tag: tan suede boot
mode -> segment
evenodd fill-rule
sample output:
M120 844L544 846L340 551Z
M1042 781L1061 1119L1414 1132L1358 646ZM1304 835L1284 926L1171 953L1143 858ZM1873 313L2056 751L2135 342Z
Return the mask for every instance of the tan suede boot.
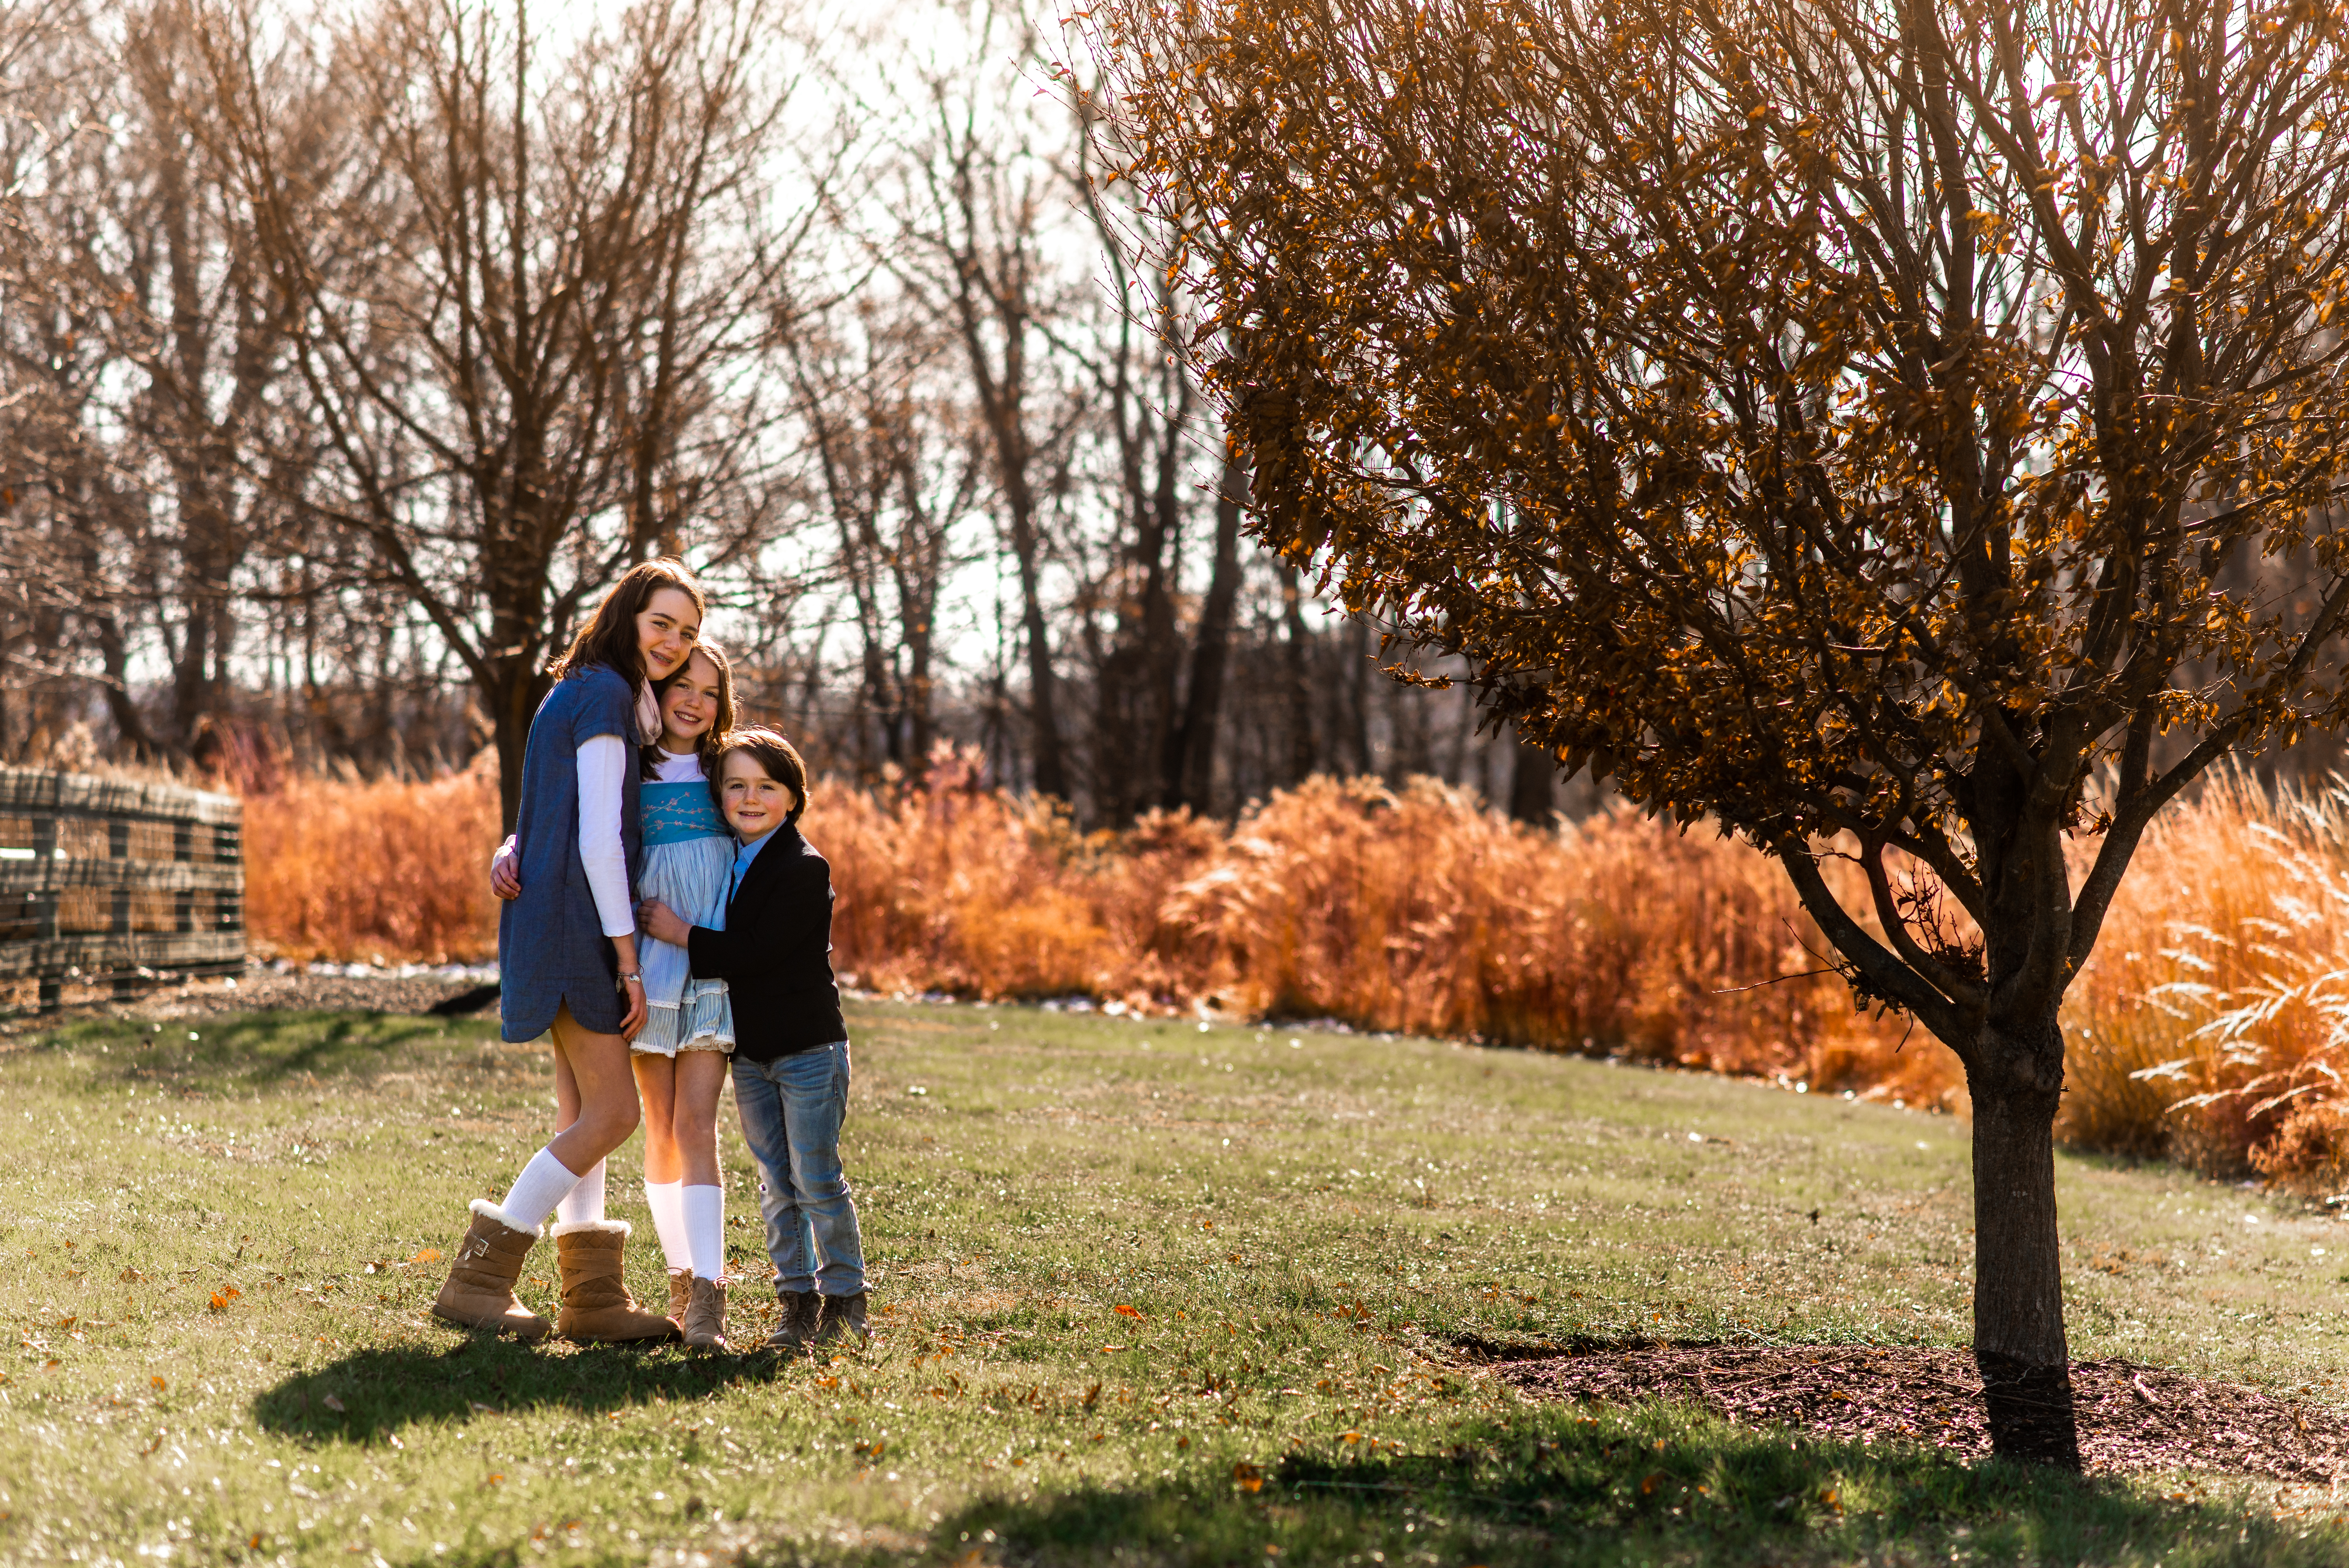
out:
M534 1232L513 1225L502 1209L486 1200L475 1200L471 1205L473 1220L452 1261L450 1271L431 1308L433 1315L452 1324L512 1334L527 1344L545 1338L553 1326L523 1306L512 1293L526 1255L536 1238Z
M682 1329L685 1315L689 1303L692 1274L690 1269L671 1269L667 1273L669 1319Z
M563 1300L555 1331L566 1340L613 1343L674 1340L680 1330L669 1319L640 1308L626 1287L624 1277L624 1246L631 1229L626 1222L605 1220L556 1224L553 1233L557 1246Z
M729 1348L725 1337L725 1288L722 1281L714 1281L696 1275L690 1280L689 1299L682 1326L684 1342L689 1346L711 1349Z

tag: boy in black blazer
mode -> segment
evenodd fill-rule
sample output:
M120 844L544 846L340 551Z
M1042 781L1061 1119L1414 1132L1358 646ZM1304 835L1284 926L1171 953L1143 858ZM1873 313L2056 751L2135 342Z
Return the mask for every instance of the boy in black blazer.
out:
M765 1347L790 1350L866 1332L866 1284L857 1212L837 1150L850 1078L849 1044L830 961L833 892L827 862L797 830L809 796L806 768L794 748L772 729L732 731L720 741L712 789L740 846L724 930L689 925L656 900L642 910L644 928L656 938L687 948L694 975L728 983L737 1040L731 1071L745 1138L761 1172L761 1205L783 1317Z

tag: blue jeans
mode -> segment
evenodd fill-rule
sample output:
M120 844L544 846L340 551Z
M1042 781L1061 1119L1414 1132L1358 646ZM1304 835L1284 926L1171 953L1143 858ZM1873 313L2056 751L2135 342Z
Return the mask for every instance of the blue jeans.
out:
M866 1288L857 1212L840 1158L837 1140L845 1117L850 1074L850 1045L841 1041L761 1063L733 1057L732 1078L744 1136L761 1172L760 1202L779 1293L819 1290L827 1296L851 1295Z

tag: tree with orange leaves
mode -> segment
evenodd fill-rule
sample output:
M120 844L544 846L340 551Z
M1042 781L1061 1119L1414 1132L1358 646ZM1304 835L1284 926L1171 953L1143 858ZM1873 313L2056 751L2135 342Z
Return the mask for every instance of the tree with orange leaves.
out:
M2051 1140L2064 1070L2059 1008L2154 813L2222 757L2343 720L2349 699L2335 645L2349 603L2349 558L2334 514L2349 399L2335 315L2349 290L2349 20L2329 4L2108 0L1128 0L1092 15L1125 177L1186 239L1157 260L1190 294L1207 382L1254 471L1254 527L1288 559L1330 570L1351 609L1381 612L1418 643L1463 654L1523 733L1653 808L1743 834L1781 861L1861 1002L1907 1010L1962 1059L1974 1107L1977 1353L1999 1453L2076 1467ZM1830 853L1855 856L1873 899L1847 909L1821 872ZM2278 599L2251 586L2272 560L2291 560L2306 591ZM2095 849L2075 886L2066 839Z

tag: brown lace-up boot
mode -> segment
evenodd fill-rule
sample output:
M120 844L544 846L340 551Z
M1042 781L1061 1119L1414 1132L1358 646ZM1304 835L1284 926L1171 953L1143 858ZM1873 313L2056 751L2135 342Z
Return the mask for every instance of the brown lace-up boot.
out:
M815 1334L820 1319L820 1298L816 1292L780 1291L778 1295L782 1315L779 1324L760 1348L786 1353L797 1353L805 1347Z
M449 1274L431 1308L433 1315L454 1325L512 1334L527 1344L544 1339L553 1326L523 1306L512 1293L525 1258L536 1237L534 1232L513 1225L502 1209L486 1200L475 1200L471 1205L473 1220L455 1255Z
M861 1290L853 1294L822 1297L821 1317L812 1336L812 1346L817 1349L851 1336L860 1346L867 1338L867 1293Z
M708 1279L696 1275L690 1280L688 1303L682 1326L684 1342L689 1346L709 1349L728 1349L725 1336L725 1290L723 1282Z
M667 1275L668 1289L668 1318L682 1329L685 1315L689 1303L692 1274L689 1269L670 1269Z
M617 1343L674 1340L679 1328L667 1318L640 1308L627 1290L624 1279L624 1247L631 1229L626 1222L605 1220L557 1224L554 1231L561 1273L563 1302L555 1330L564 1338L574 1341Z

